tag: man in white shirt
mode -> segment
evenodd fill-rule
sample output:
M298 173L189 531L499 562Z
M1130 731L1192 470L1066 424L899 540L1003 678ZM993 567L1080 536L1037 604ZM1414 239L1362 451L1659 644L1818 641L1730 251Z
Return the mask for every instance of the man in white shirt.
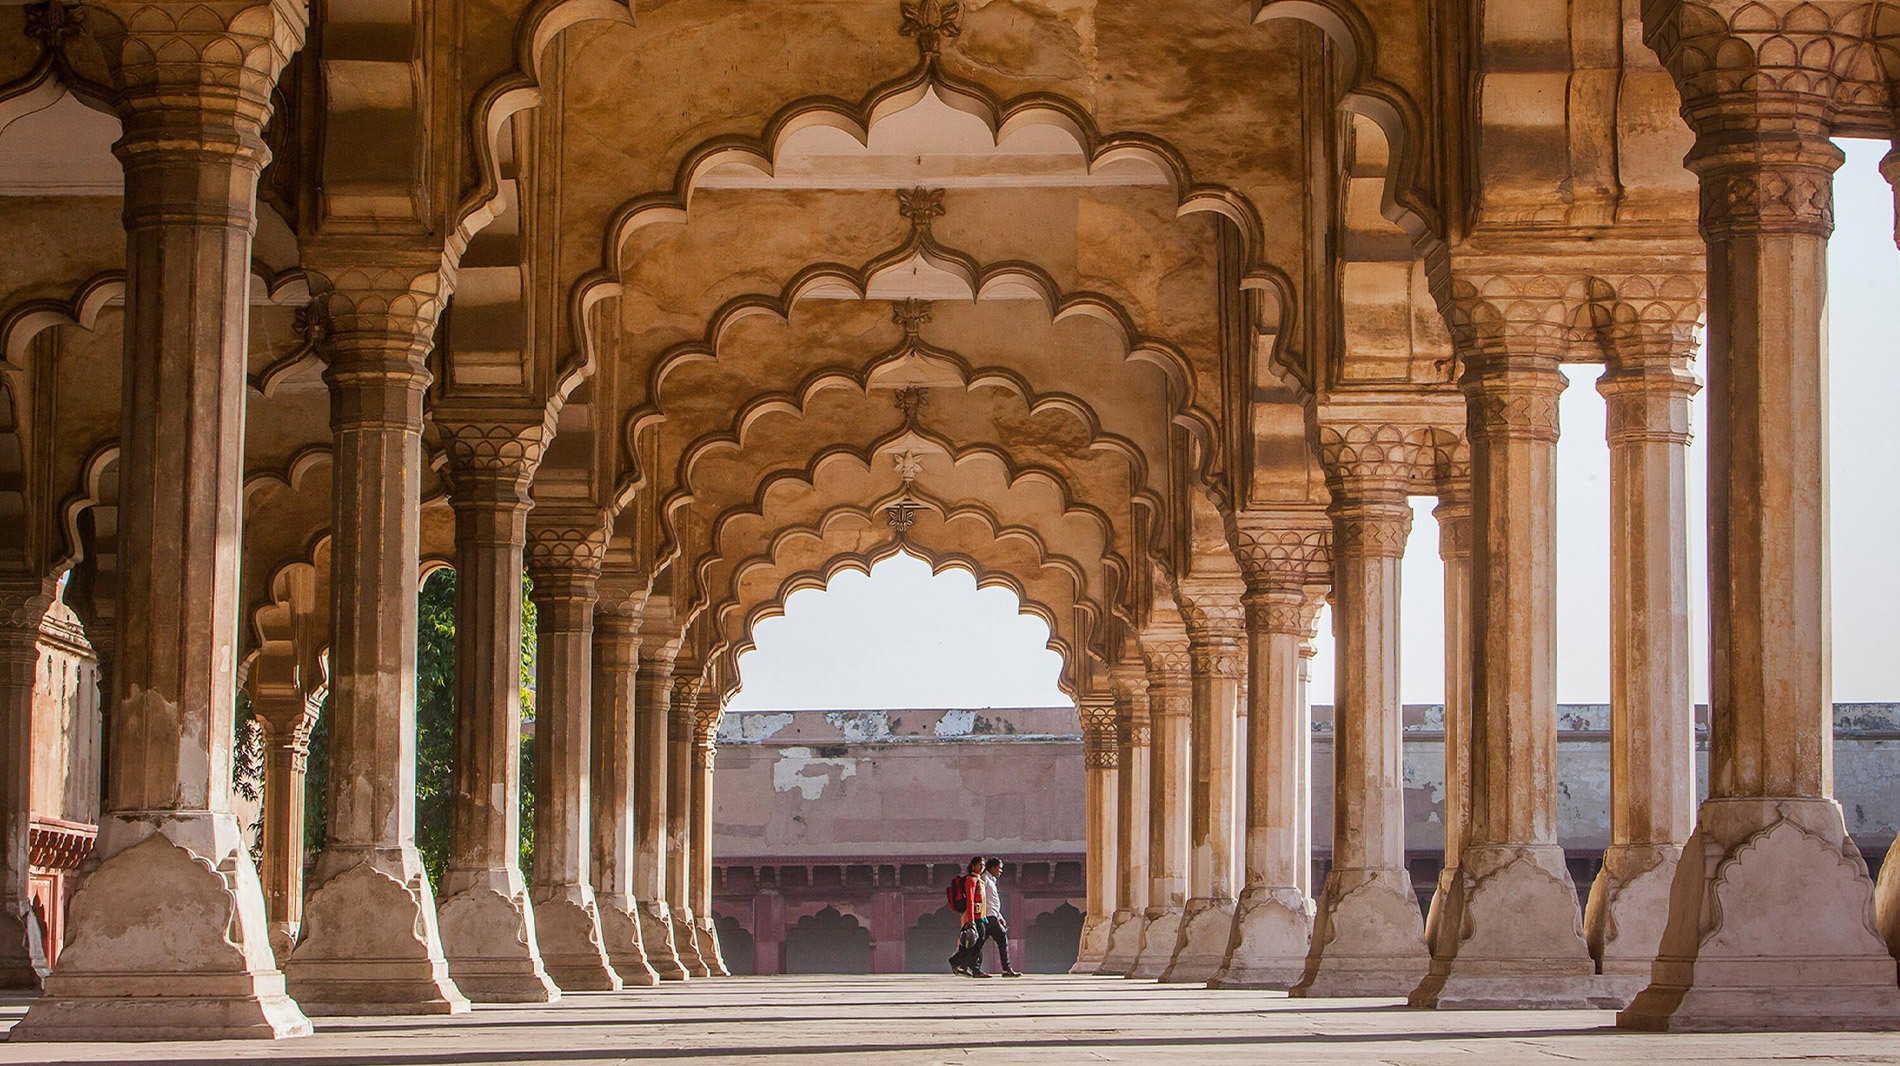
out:
M1010 965L1007 924L1002 915L1002 898L998 881L1003 871L1003 864L1000 858L991 857L987 860L983 874L984 892L987 904L981 920L985 937L995 942L998 948L1000 965L999 976L1008 977L1024 976Z

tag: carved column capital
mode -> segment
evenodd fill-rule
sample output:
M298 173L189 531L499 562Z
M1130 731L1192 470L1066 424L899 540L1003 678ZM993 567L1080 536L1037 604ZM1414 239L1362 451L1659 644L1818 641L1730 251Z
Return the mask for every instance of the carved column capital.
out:
M1308 628L1307 593L1303 587L1277 586L1258 590L1250 589L1245 599L1251 631L1257 634L1261 633L1303 636Z
M1421 477L1430 477L1433 439L1429 430L1400 424L1351 422L1322 424L1319 431L1319 452L1329 485L1337 497L1404 497L1410 485Z
M1411 529L1412 511L1403 494L1391 497L1336 500L1332 511L1334 530L1334 550L1337 558L1402 558Z
M418 399L433 380L426 364L440 315L453 289L454 271L442 255L432 252L372 254L321 247L311 254L314 298L307 312L307 323L326 366L325 377L334 395L367 392L369 397L347 406L333 400L333 427L342 428L337 420L352 417L372 425L388 419L387 402L374 399L376 395L413 393Z
M553 433L551 421L540 408L529 412L478 411L437 405L434 421L441 432L442 444L447 455L452 504L458 507L491 503L529 505L528 488Z
M1235 548L1242 575L1250 594L1273 588L1300 588L1310 584L1323 584L1331 579L1332 523L1322 511L1281 514L1240 514L1236 519L1234 534Z
M1468 559L1472 552L1472 503L1468 480L1462 486L1443 491L1433 512L1439 528L1439 551L1442 560Z
M1147 663L1150 718L1157 719L1188 716L1191 712L1193 658L1189 642L1183 637L1143 637L1143 653Z
M591 600L599 596L595 584L601 572L607 537L605 528L594 524L571 524L554 518L545 523L535 523L530 528L525 560L527 569L535 585L538 598L542 584L559 586L569 582L585 580L587 597Z
M1086 767L1092 769L1113 769L1119 765L1119 751L1118 746L1120 720L1113 695L1084 696L1078 703L1078 715L1081 726Z
M1150 742L1149 685L1145 669L1138 664L1118 664L1110 670L1117 721L1117 743L1124 746L1145 746Z
M30 679L38 661L38 644L41 622L57 596L57 585L53 580L29 576L20 576L15 578L0 578L0 663L25 669L23 676Z

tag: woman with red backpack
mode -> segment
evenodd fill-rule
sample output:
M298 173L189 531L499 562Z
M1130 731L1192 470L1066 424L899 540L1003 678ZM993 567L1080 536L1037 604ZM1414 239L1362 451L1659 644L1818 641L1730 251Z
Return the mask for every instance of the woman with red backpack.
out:
M977 978L986 978L992 976L981 969L981 950L984 927L983 920L990 911L984 874L985 859L980 856L970 859L966 874L955 878L947 888L948 904L952 912L959 915L961 920L957 951L949 960L951 971L958 975Z

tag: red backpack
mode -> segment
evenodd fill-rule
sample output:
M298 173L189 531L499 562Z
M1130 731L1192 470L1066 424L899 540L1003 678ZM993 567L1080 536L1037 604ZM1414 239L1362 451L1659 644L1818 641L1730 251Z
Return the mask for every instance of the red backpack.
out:
M966 878L960 875L953 879L947 889L947 902L951 911L956 914L964 914L969 908L969 899Z

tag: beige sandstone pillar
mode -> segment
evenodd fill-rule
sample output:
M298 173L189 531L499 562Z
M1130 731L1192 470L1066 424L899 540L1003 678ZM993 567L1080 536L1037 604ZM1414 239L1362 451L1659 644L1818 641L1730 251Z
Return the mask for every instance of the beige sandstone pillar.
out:
M1235 833L1238 784L1237 733L1243 682L1242 642L1245 631L1241 584L1202 578L1182 582L1182 608L1188 627L1192 685L1192 718L1190 818L1190 894L1174 956L1161 981L1206 983L1221 969L1231 944L1239 887Z
M1682 847L1694 827L1695 791L1694 711L1689 685L1690 629L1686 471L1690 429L1690 399L1699 387L1688 367L1695 341L1688 328L1621 336L1612 345L1612 362L1597 384L1608 404L1607 427L1611 461L1611 751L1610 842L1585 912L1586 934L1600 973L1613 980L1623 1003L1648 984L1667 916L1669 897Z
M1830 78L1777 67L1734 76L1698 57L1747 49L1720 30L1667 7L1650 13L1650 39L1677 80L1696 142L1687 164L1701 179L1701 226L1707 247L1711 640L1710 788L1684 852L1703 861L1679 864L1652 984L1618 1017L1622 1026L1647 1029L1854 1028L1900 1026L1895 961L1874 922L1873 886L1832 795L1832 716L1829 655L1826 411L1826 244L1832 228L1832 175L1843 156L1830 140ZM1786 55L1835 54L1806 25L1790 25L1797 38Z
M1117 859L1115 908L1104 957L1096 972L1104 976L1127 976L1138 958L1148 905L1150 828L1150 752L1151 734L1146 673L1139 664L1118 664L1111 675L1114 689L1118 759L1116 782L1117 811L1115 853Z
M1093 975L1101 969L1107 954L1116 900L1118 801L1117 781L1120 755L1117 743L1117 715L1114 696L1085 696L1078 704L1085 763L1085 878L1086 910L1077 959L1070 972Z
M1879 876L1875 887L1875 899L1877 924L1893 955L1900 959L1900 834L1896 836L1881 864ZM1900 210L1900 150L1890 150L1880 163L1881 172L1896 189L1896 208ZM1896 242L1900 244L1900 213L1896 213Z
M1303 790L1309 786L1310 712L1306 704L1301 645L1310 618L1306 582L1326 575L1329 530L1288 525L1242 528L1239 551L1248 586L1245 598L1249 679L1249 772L1246 779L1245 884L1240 897L1228 957L1211 983L1212 987L1289 989L1303 977L1315 906L1303 886L1310 878L1310 832L1302 832Z
M323 302L329 317L326 357L335 455L332 561L331 739L326 844L317 861L300 941L285 968L293 993L308 1011L333 1014L461 1012L469 1003L449 978L441 947L434 896L415 843L416 671L419 576L422 404L431 376L426 365L442 296L439 260L420 253L379 266L348 265L329 271L335 287Z
M261 655L252 663L249 684L252 709L263 735L263 799L260 873L273 952L278 959L286 961L297 940L302 917L305 852L306 782L310 734L316 723L321 705L311 700L299 667L302 655Z
M1317 657L1320 610L1330 602L1330 565L1327 586L1308 586L1302 632L1299 645L1300 718L1307 723L1307 733L1298 762L1297 805L1296 823L1298 830L1297 853L1305 857L1299 869L1298 885L1303 893L1316 900L1313 872L1313 830L1314 826L1311 727L1312 719L1310 697L1313 660Z
M593 882L603 943L611 965L625 986L654 986L659 978L647 960L634 885L634 811L636 775L635 718L638 699L639 619L623 596L604 597L596 609L593 654L592 778Z
M536 615L536 664L534 860L530 892L543 963L550 978L562 991L616 991L623 987L605 952L591 880L591 769L593 617L601 555L584 531L560 527L536 530L528 560Z
M1140 946L1135 963L1126 976L1138 979L1158 979L1171 961L1178 942L1187 901L1189 850L1187 806L1192 786L1192 766L1190 762L1192 687L1189 647L1183 636L1144 637L1143 650L1148 662L1150 731L1149 892Z
M707 977L711 974L700 954L692 902L691 799L693 777L693 733L697 699L703 680L698 673L681 673L681 664L676 664L671 704L667 718L667 755L665 835L666 869L666 895L669 905L674 947L682 967L690 977Z
M106 804L89 874L69 907L67 944L40 997L10 1032L9 1040L282 1037L310 1032L272 957L260 884L230 805L236 661L251 248L257 178L270 156L261 135L278 74L302 40L308 12L300 2L162 4L101 0L84 8L87 25L104 54L123 131L114 149L125 169L126 282L120 472L122 525L120 611L124 624L115 662ZM16 631L32 608L13 604L7 614ZM9 699L9 745L24 735ZM8 830L24 813L8 799Z
M444 954L456 986L473 1001L545 1003L560 997L541 960L534 916L520 865L522 584L530 483L544 444L539 417L514 420L448 419L436 413L447 439L456 527L456 657L450 850L438 914Z
M688 853L691 861L690 894L697 947L708 977L730 977L731 973L723 959L712 907L713 885L713 858L712 851L713 817L712 790L715 766L717 729L722 712L722 699L712 682L702 684L697 700L692 736L692 773L689 800L690 822Z
M1439 501L1433 512L1439 528L1439 550L1444 572L1444 673L1445 685L1443 719L1445 774L1443 820L1445 838L1443 864L1426 919L1426 943L1439 952L1441 936L1457 934L1443 919L1460 886L1459 864L1469 825L1471 738L1471 512L1468 477L1440 486Z
M0 827L4 827L4 883L0 885L0 989L39 989L47 969L39 924L32 911L29 891L31 776L33 757L32 712L39 657L37 644L41 621L53 600L53 583L42 579L27 577L0 583L0 779Z
M1333 520L1336 672L1333 733L1335 795L1332 864L1321 893L1303 976L1290 993L1295 996L1394 996L1407 994L1424 974L1428 962L1418 904L1405 863L1403 775L1401 756L1402 707L1399 688L1400 572L1411 520L1403 474L1413 462L1401 456L1353 464L1334 488Z
M690 977L678 953L667 891L669 870L667 840L668 784L671 751L668 742L675 644L647 636L641 646L639 671L636 677L634 844L634 891L647 959L661 980L682 981ZM664 601L650 600L647 606L648 615L663 616L671 611Z

